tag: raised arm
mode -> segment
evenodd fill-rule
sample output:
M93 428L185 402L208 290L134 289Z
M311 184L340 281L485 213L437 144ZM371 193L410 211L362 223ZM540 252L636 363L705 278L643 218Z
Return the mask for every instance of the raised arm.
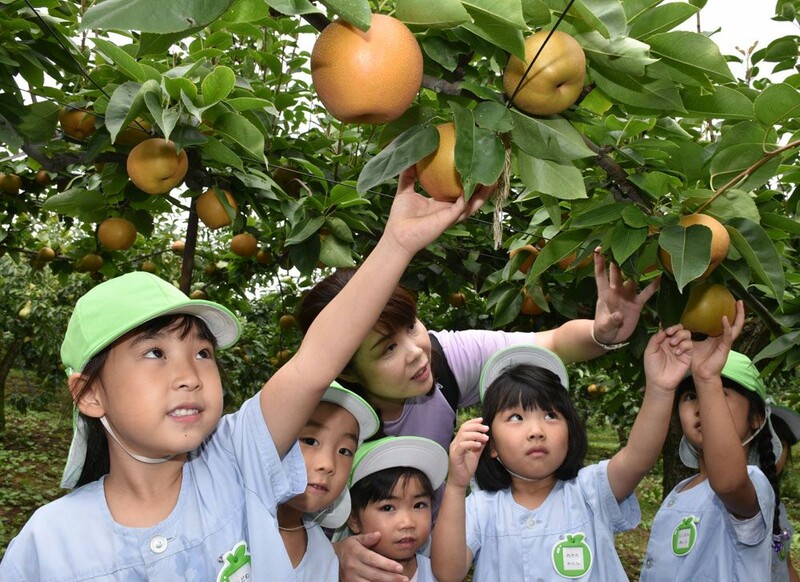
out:
M376 246L347 285L318 316L307 332L296 354L268 380L261 392L262 411L278 451L283 456L296 440L299 432L312 413L324 391L343 369L375 322L412 257L454 223L466 218L484 202L491 192L492 188L482 188L466 203L462 197L455 202L439 202L419 194L414 189L415 174L412 168L402 173L384 232Z
M651 337L644 354L644 365L646 382L644 398L631 430L626 446L616 453L609 462L608 473L609 482L616 499L620 502L632 493L641 480L652 468L661 452L668 430L673 408L675 390L690 368L693 348L690 332L677 325L660 331Z
M634 279L623 280L622 273L616 264L610 263L607 270L605 260L598 247L594 254L595 279L598 295L594 320L582 319L569 321L555 329L537 333L537 343L557 353L565 363L584 361L600 356L607 351L597 343L609 345L626 341L630 337L637 325L643 306L658 289L659 279L653 281L639 293Z
M737 300L737 315L732 325L723 317L723 334L718 337L711 337L701 342L696 342L692 365L692 373L699 406L699 413L703 436L703 449L700 462L706 473L711 487L731 514L741 517L751 517L759 511L757 494L748 474L746 449L742 445L724 393L721 372L727 360L733 341L741 331L744 319L743 304Z
M481 418L467 420L462 424L450 446L449 469L444 494L437 521L433 531L431 554L432 569L437 580L443 582L463 580L472 564L473 556L466 543L466 511L465 504L468 485L477 468L479 458L488 441L488 426L483 424Z

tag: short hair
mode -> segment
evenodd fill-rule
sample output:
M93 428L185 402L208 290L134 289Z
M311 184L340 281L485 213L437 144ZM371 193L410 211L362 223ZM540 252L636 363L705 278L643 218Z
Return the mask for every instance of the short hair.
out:
M566 457L555 473L556 478L562 480L573 479L583 466L588 447L586 431L566 388L562 385L558 376L549 370L535 365L519 364L504 371L486 390L482 407L482 415L485 424L491 425L495 417L503 411L519 406L526 410L556 411L564 417L568 427L568 448ZM486 446L481 454L476 472L476 479L480 488L489 491L495 491L508 488L511 484L511 475L496 458L491 458L491 446ZM489 434L491 443L491 428Z
M426 474L418 469L406 466L398 466L377 471L361 479L350 487L351 509L351 516L358 521L362 512L371 503L389 498L397 485L402 482L406 486L414 480L420 483L424 494L434 499L434 490L430 481Z

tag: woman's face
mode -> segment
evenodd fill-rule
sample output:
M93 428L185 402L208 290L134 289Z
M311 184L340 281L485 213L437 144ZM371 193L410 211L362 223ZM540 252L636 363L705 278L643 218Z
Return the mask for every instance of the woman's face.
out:
M427 330L419 320L415 319L411 325L399 329L387 336L372 330L361 344L350 365L351 375L343 374L345 378L355 380L372 396L380 399L399 403L411 397L423 395L429 392L433 385L433 378L431 368L431 345Z

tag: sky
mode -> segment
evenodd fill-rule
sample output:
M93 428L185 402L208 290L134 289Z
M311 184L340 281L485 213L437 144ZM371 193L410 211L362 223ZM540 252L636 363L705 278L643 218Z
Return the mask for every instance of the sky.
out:
M800 30L795 24L788 22L778 22L771 20L775 12L776 0L709 0L700 13L700 22L702 31L712 31L720 28L711 38L720 48L723 55L739 55L737 47L747 51L757 41L757 49L765 48L773 39L792 34L800 34ZM742 66L731 62L731 68L735 75L741 78L744 70ZM696 30L696 19L692 18L680 28L688 30ZM771 65L766 71L762 66L762 75L771 72ZM783 79L788 73L782 72L775 76Z

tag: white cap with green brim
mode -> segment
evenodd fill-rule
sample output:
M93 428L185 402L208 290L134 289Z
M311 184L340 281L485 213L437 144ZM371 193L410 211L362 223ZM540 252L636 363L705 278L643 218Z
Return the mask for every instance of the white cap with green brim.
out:
M237 318L231 311L219 304L209 301L191 299L170 283L152 274L140 271L126 274L106 281L94 287L79 299L71 317L61 347L61 357L68 373L81 372L92 358L125 334L143 324L158 317L179 314L184 314L198 317L207 325L220 348L228 347L238 339L241 329ZM73 437L61 483L63 488L73 488L78 481L86 458L87 430L83 419L76 410L73 419ZM143 462L159 463L167 459L150 459L132 455Z
M359 426L359 431L357 455L363 441L376 433L380 426L380 419L372 407L361 397L334 381L322 396L321 401L331 403L342 407L354 416ZM314 521L327 528L335 529L344 524L349 516L351 504L348 490L346 486L336 500L329 506L323 510L309 516Z
M433 440L416 436L390 436L363 444L356 453L349 481L350 487L368 476L383 470L398 467L409 467L417 469L427 476L433 488L437 489L445 480L448 468L448 454L442 446Z
M531 344L516 344L498 350L487 360L483 367L479 384L480 399L483 401L486 389L507 370L518 365L529 365L544 368L556 374L564 388L568 388L568 375L564 364L558 355L545 348Z
M792 409L787 407L781 406L771 403L771 415L778 418L784 422L789 430L794 441L788 441L791 445L799 441L800 441L800 414Z

